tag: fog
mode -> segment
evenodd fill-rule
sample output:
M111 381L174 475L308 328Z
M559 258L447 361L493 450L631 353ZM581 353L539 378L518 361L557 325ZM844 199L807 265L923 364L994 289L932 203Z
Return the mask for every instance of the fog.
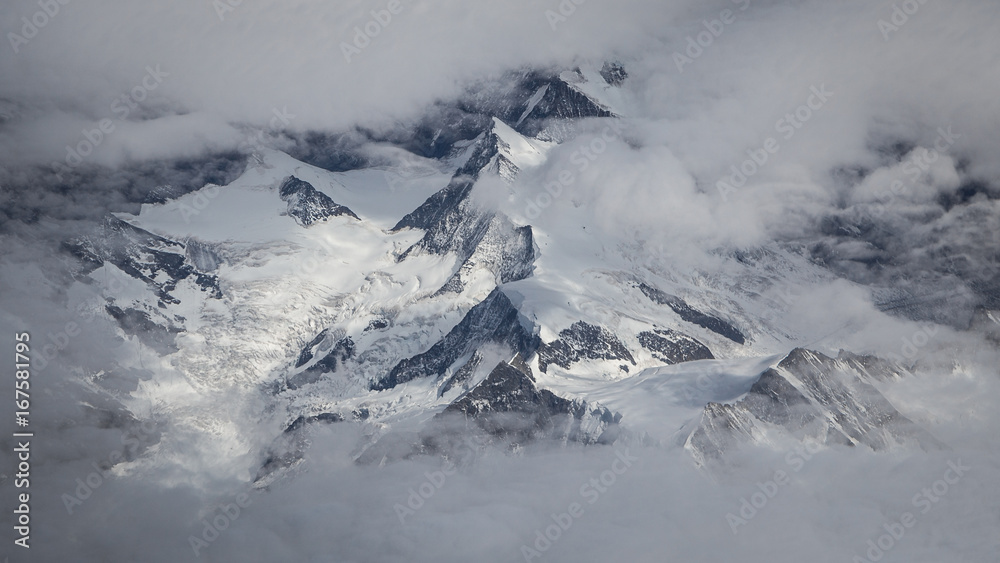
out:
M739 0L586 2L445 0L385 2L119 0L96 3L69 1L30 34L39 2L0 4L0 77L0 317L3 365L13 364L13 333L27 330L39 344L68 342L32 379L31 553L12 544L16 437L0 439L3 555L11 561L647 561L852 561L910 511L916 521L884 551L884 561L992 561L1000 547L1000 454L996 453L997 345L971 326L976 308L996 309L1000 228L1000 58L1000 4L984 1L902 3L918 9L901 20L892 2ZM717 251L780 245L799 249L840 277L794 288L797 298L779 321L805 345L908 357L916 375L881 388L899 410L948 445L944 450L882 454L834 446L808 458L783 440L737 452L729 468L698 469L680 447L634 441L585 448L544 443L516 454L488 447L455 471L429 455L372 467L350 461L367 428L350 423L317 427L299 473L262 492L250 484L280 426L268 417L260 389L195 388L175 367L119 335L110 317L80 314L80 303L103 306L96 288L77 279L61 243L107 214L237 178L254 143L308 152L307 135L345 136L345 149L329 159L409 158L356 132L402 130L477 83L519 68L593 66L620 60L630 75L621 88L621 132L537 222L540 228L580 206L595 230L642 241L662 267L710 272L726 267ZM518 178L516 200L493 202L523 224L530 195L574 164L573 151L601 134L604 123L582 122L577 137L554 149L544 164ZM870 289L901 288L921 305L904 317L880 312ZM231 512L217 538L193 548L222 504ZM549 542L537 540L574 502L583 510ZM222 410L235 435L211 436L198 424ZM936 335L911 358L902 347L933 321ZM743 498L776 490L752 516L740 515ZM406 503L428 481L434 492L417 509ZM940 493L950 463L970 467ZM600 493L589 483L611 469L614 483ZM789 474L789 483L769 488L778 470ZM150 380L157 391L140 396L138 382ZM5 400L0 419L14 419L14 405ZM760 155L750 175L739 168Z

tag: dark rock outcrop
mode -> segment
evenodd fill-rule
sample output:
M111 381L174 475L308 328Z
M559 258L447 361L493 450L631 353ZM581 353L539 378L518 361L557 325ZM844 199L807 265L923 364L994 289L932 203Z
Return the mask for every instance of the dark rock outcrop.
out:
M800 440L808 439L827 445L866 446L874 451L883 451L902 446L916 446L924 449L941 447L940 442L899 412L867 380L884 378L883 361L862 362L855 357L834 359L819 353L799 348L789 353L778 365L765 371L744 397L733 404L710 403L705 408L697 427L688 435L685 445L700 463L722 459L726 453L741 444L757 442L766 428L777 428Z
M538 350L538 359L539 369L546 374L549 364L555 364L565 369L569 369L570 365L579 361L587 359L594 360L626 360L636 366L635 360L624 344L610 332L602 327L591 325L579 320L568 328L561 331L558 339L550 343L541 345Z
M290 176L284 180L279 189L279 195L283 201L287 202L287 214L295 219L297 223L305 227L324 221L332 217L345 215L360 221L358 216L347 207L337 204L327 195L315 189L312 185L293 176Z
M309 363L316 356L322 354L322 358L306 368L288 378L286 383L289 389L296 389L308 384L314 383L326 374L335 372L338 366L354 356L356 351L354 340L350 337L340 338L331 344L333 339L328 330L323 330L311 341L301 351L294 367L299 368Z
M107 262L134 278L143 282L157 295L160 307L180 302L171 293L181 281L190 279L212 298L219 299L223 297L217 276L207 273L219 263L212 260L213 254L200 245L188 252L185 244L159 236L125 222L112 215L108 214L97 233L64 243L63 247L82 262L83 267L79 275L86 275L102 266ZM200 270L194 265L201 261L206 270Z
M459 359L470 354L484 344L499 344L505 346L514 353L519 353L523 356L530 356L537 346L537 338L522 324L519 313L500 288L496 288L486 299L472 308L461 321L441 340L425 352L401 361L384 377L371 383L372 390L384 390L417 378L443 375Z
M594 408L582 401L571 401L557 396L548 390L538 389L526 365L520 369L512 363L502 362L497 364L487 377L469 392L449 405L436 419L459 415L472 421L481 431L512 444L521 444L545 438L584 443L600 443L615 440L621 416L602 408Z
M470 381L474 373L480 366L484 359L482 354L477 350L467 362L460 368L451 375L439 388L438 395L442 396L457 386L465 384Z
M601 75L608 84L614 86L620 86L628 77L626 70L621 63L613 62L605 62L605 63L600 72Z
M687 304L683 299L666 293L642 282L638 288L651 300L656 303L669 306L683 320L700 326L723 336L739 344L745 344L746 338L736 327L724 320L697 310Z
M175 352L179 349L175 343L175 336L184 330L171 324L161 325L153 321L148 313L134 308L123 308L113 305L108 305L104 308L108 314L115 319L126 334L136 336L144 344L164 355Z
M656 329L652 331L645 331L638 334L638 339L641 345L652 353L654 357L668 364L674 364L697 360L714 359L714 356L706 346L697 340L680 332L669 329Z
M415 210L402 218L393 228L394 232L406 228L425 230L424 236L397 257L401 261L416 253L444 254L456 253L458 266L453 275L439 291L443 292L461 292L465 285L464 280L475 269L485 269L492 272L498 284L520 280L532 275L535 254L531 226L516 227L506 216L480 206L470 197L476 181L484 171L490 169L501 176L515 174L518 168L501 153L503 142L494 132L492 126L476 143L471 156L446 187L431 196Z

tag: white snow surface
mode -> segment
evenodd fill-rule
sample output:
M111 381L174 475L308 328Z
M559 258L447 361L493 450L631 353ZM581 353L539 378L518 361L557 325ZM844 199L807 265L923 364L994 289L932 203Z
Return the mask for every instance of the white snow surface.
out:
M240 390L252 406L260 390L306 369L317 359L299 368L292 368L303 346L325 328L334 340L350 336L358 350L355 359L315 382L282 393L284 404L262 423L274 433L297 416L333 412L347 414L364 407L375 424L417 426L459 395L458 390L438 398L439 381L415 380L383 392L368 391L369 382L386 374L398 361L428 350L493 288L478 281L459 295L433 296L456 268L455 256L416 255L398 263L396 257L423 235L418 230L387 231L397 220L447 183L450 175L440 170L363 169L339 174L315 168L276 151L264 151L231 185L206 187L165 204L144 205L138 215L118 214L119 219L178 242L199 241L221 257L216 274L225 297L213 300L187 280L172 293L181 301L158 310L156 299L137 282L127 282L130 291L114 295L119 305L139 308L160 319L183 319L177 352L162 358L162 366L176 377L142 383L137 395L157 397L160 404L185 404L168 398L175 394L211 396L213 392ZM735 401L776 355L804 342L803 335L786 335L778 317L790 306L772 291L776 281L792 279L801 286L828 283L829 276L800 258L775 249L761 257L766 267L752 267L724 257L714 272L673 270L656 260L661 254L595 225L592 214L565 195L531 222L538 253L533 276L502 288L544 343L557 339L560 331L580 320L609 329L634 354L635 366L622 361L580 361L566 370L555 365L540 374L536 358L529 358L541 386L569 398L580 398L622 413L627 427L666 442L709 401ZM361 220L341 215L305 228L295 223L277 192L282 180L293 175L355 212ZM637 333L660 328L676 329L701 341L720 359L666 366L638 343ZM744 346L683 320L669 307L652 302L636 287L640 281L680 297L699 310L727 320L748 336ZM493 130L503 142L502 153L524 173L544 166L554 144L526 138L497 119ZM248 456L254 447L224 413L204 414L192 432L174 437L228 444L229 456ZM516 179L498 205L518 222L518 205L540 189ZM481 177L477 190L495 190L504 185L488 174ZM365 330L374 319L388 319L390 326L381 330ZM95 278L125 275L109 264ZM697 384L708 377L714 381L708 391ZM143 361L138 356L121 359L126 365ZM461 367L462 357L448 373Z

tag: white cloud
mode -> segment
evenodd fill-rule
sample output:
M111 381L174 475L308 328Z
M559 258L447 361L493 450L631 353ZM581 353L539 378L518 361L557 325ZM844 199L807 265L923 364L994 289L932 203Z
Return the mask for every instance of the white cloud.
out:
M402 2L402 9L348 64L340 46L389 2L245 1L220 18L208 0L86 3L72 0L25 44L0 46L0 163L11 177L61 158L105 118L115 123L88 161L112 167L137 161L191 157L238 146L250 128L267 129L277 107L295 114L287 128L337 133L358 125L378 128L420 116L433 101L456 96L471 80L527 65L567 65L620 57L631 76L624 84L625 130L535 223L540 233L567 220L668 248L673 267L712 267L714 247L753 246L778 239L831 247L826 259L851 263L891 254L898 272L918 273L946 261L964 280L994 276L998 205L984 199L946 210L938 201L972 178L996 184L1000 164L1000 77L995 27L1000 6L993 2L928 0L887 42L877 22L892 15L892 2L753 1L680 72L673 56L725 9L740 10L738 2L587 1L553 31L544 11L559 9L557 0ZM748 451L743 473L706 480L677 449L637 448L642 461L582 517L544 559L687 560L704 559L846 561L858 553L958 456L975 468L891 553L900 560L949 560L956 544L972 557L996 553L995 385L978 373L997 361L984 340L945 329L926 351L922 375L886 391L901 409L951 444L954 450L899 457L827 451L740 533L733 537L724 516L783 462L781 449ZM436 468L436 460L418 459L378 468L347 463L357 431L336 427L316 435L306 475L255 500L200 560L385 561L517 560L537 528L579 496L579 487L610 463L610 448L490 456L453 478L404 528L391 507ZM200 531L200 511L245 490L256 459L238 456L241 467L218 467L220 441L198 441L198 425L165 427L191 437L190 447L107 483L75 516L66 514L60 496L120 439L78 404L94 398L84 377L53 367L39 392L47 446L39 461L37 546L47 559L179 561L193 558L187 537ZM878 313L859 286L839 281L805 291L786 316L787 327L818 339L848 326L842 340L858 351L893 351L920 326ZM70 224L44 220L29 232L44 241L5 252L1 292L4 323L31 321L38 332L57 332L66 322L60 265L45 261ZM821 231L820 221L856 202L871 203L907 170L880 150L895 142L931 149L943 126L961 135L931 169L886 203L879 238L841 240ZM24 198L43 206L105 210L127 199L115 191L132 179L126 166L105 195L91 185L83 196L35 187ZM110 366L97 353L129 346L95 325L65 357L89 372ZM771 136L781 145L734 196L723 200L715 187ZM552 150L548 162L518 180L516 200L575 164L570 158L585 136ZM787 139L777 123L824 84L834 95ZM142 86L149 65L170 73L124 118L114 101ZM234 405L231 427L255 429L255 398L222 395L211 400ZM1 31L17 33L38 4L6 2L0 8ZM156 382L165 397L193 393L166 368ZM842 165L870 173L858 186L843 186L829 173ZM410 160L394 148L367 147L394 160ZM518 199L511 204L511 216L522 215L527 200ZM249 448L265 438L251 434L238 444ZM955 290L955 278L941 278L939 285ZM891 278L902 289L914 280ZM963 364L951 374L953 355Z

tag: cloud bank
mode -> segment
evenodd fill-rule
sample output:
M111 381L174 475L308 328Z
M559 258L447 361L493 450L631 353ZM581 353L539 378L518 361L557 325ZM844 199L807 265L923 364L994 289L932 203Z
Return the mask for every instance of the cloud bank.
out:
M523 67L566 67L620 59L629 72L620 97L623 132L547 213L582 205L593 214L587 226L645 241L675 267L711 269L720 263L711 251L779 243L797 248L849 280L904 291L919 302L909 316L966 328L976 307L996 307L1000 100L996 3L970 0L952 2L604 1L262 1L7 2L0 6L0 77L0 200L4 213L0 311L5 328L31 322L36 333L56 336L76 319L59 242L107 213L234 178L243 169L247 140L263 132L268 143L295 147L307 132L348 138L316 150L332 161L388 150L382 145L348 148L359 128L388 133L417 121L436 101L455 99L472 84ZM986 560L1000 548L995 437L996 351L979 335L947 331L922 353L920 375L886 392L899 409L952 446L948 451L878 456L832 449L809 460L771 497L766 494L777 470L789 472L789 443L747 453L738 474L705 475L677 450L629 445L637 461L591 503L582 489L612 467L619 449L530 451L519 457L491 451L436 486L440 460L419 458L376 469L347 462L362 430L339 425L317 432L301 478L263 494L247 486L265 443L253 396L226 388L209 397L190 397L163 365L122 373L115 360L136 352L97 319L41 376L37 417L41 424L36 477L46 490L34 503L37 558L85 561L514 561L526 558L522 545L541 553L537 560L707 560L849 561L875 547L897 560ZM886 318L859 287L840 281L812 289L792 311L803 331L818 336L853 321L864 326L841 341L894 353L922 325ZM197 427L178 420L224 403L248 453L234 466L217 466L222 443L198 440ZM525 175L523 189L536 188L573 164L572 153L605 125L582 124L580 137L556 149L544 166ZM209 542L204 530L243 493L252 500ZM575 502L584 510L556 540L538 540ZM397 509L428 480L435 493L401 522ZM138 379L162 376L162 396L129 396ZM88 484L88 479L115 451L134 459ZM104 370L122 378L110 395L83 376ZM917 520L901 537L879 543L907 511ZM162 452L159 437L172 434L191 438L189 447ZM943 491L949 462L972 467ZM188 401L175 419L161 417L170 399ZM751 514L742 504L760 490L769 498ZM12 467L12 441L1 440L4 468ZM0 490L10 499L13 480L5 468ZM0 409L4 421L14 416L9 402ZM0 521L9 530L12 516L5 508ZM190 537L207 542L195 554ZM66 494L84 502L67 509ZM3 547L13 561L30 560ZM734 529L729 513L746 520Z

